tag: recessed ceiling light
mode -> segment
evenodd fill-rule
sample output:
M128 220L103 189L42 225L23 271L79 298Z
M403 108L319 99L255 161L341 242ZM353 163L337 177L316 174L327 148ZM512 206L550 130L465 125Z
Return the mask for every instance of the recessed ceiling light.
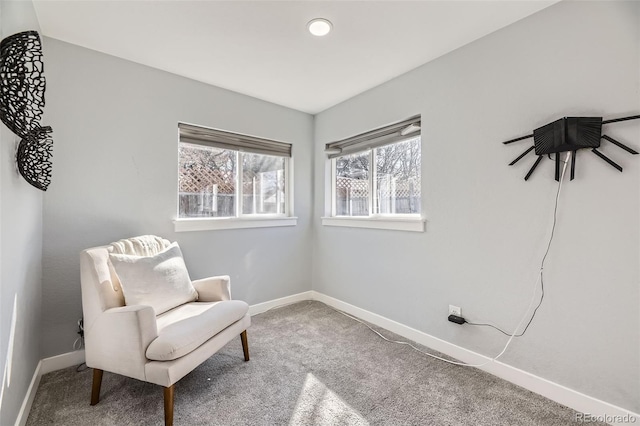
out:
M307 27L310 33L315 36L325 36L331 31L332 27L332 23L325 19L321 18L317 18L310 21L307 25Z

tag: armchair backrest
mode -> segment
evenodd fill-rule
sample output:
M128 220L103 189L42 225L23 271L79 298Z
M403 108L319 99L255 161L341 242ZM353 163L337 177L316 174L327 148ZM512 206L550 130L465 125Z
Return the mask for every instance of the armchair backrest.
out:
M92 248L82 251L80 256L81 270L81 284L84 325L88 329L100 313L108 309L126 305L119 279L109 259L109 252L142 256L152 256L164 250L170 245L170 241L159 237L148 235L121 240L106 246Z

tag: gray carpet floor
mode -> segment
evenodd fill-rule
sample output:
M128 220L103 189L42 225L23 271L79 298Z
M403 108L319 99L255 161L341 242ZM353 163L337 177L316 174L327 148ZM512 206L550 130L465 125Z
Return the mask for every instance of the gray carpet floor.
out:
M575 425L575 411L474 368L457 367L430 358L406 346L385 342L363 325L319 302L307 301L272 310L252 318L252 325L248 332L251 361L244 363L239 337L176 384L174 424L180 425L485 425ZM161 387L105 372L99 405L89 406L92 370L78 371L74 367L43 375L26 425L163 425L163 399ZM388 338L404 339L380 329Z

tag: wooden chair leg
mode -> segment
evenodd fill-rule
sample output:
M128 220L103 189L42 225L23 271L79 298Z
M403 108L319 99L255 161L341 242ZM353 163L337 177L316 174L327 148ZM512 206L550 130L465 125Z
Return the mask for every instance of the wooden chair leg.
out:
M91 398L90 406L96 405L99 401L101 384L103 375L103 370L97 369L93 369L93 380Z
M164 388L164 408L165 426L173 426L173 420L174 398L174 386L176 385L172 385Z
M249 361L250 357L249 356L249 351L248 346L247 335L246 330L242 332L240 336L241 338L244 355L244 359L245 361Z

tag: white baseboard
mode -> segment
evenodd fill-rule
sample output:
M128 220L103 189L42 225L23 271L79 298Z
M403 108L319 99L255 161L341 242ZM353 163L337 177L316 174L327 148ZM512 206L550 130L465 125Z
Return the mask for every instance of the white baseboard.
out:
M494 361L478 368L501 378L573 409L580 413L587 413L611 424L626 424L633 423L640 424L640 414L625 409L592 397L498 361ZM312 298L380 327L461 361L471 364L481 364L490 360L490 358L435 337L397 322L318 292L312 290Z
M39 361L38 365L37 365L35 370L31 381L16 420L15 426L23 426L26 424L30 410L38 388L42 374L42 361Z
M611 424L640 424L640 414L625 409L592 397L498 361L495 361L479 368L501 378L573 409L580 413L587 413ZM252 316L274 308L305 300L316 300L425 346L469 364L480 364L491 359L485 356L448 342L379 315L316 291L309 291L249 306L249 312ZM26 422L41 376L46 373L84 363L84 350L67 353L41 360L37 367L15 425L23 426Z
M278 307L298 302L308 300L313 300L313 290L304 292L257 304L251 305L249 308L249 314L252 316L261 313L265 312L268 310Z
M85 350L79 350L43 359L38 363L19 412L16 421L15 426L23 426L26 424L30 410L38 388L42 375L58 370L81 364L85 361Z
M46 374L50 372L70 367L79 365L85 362L85 350L78 350L47 358L41 360L42 365L41 372L42 375Z

